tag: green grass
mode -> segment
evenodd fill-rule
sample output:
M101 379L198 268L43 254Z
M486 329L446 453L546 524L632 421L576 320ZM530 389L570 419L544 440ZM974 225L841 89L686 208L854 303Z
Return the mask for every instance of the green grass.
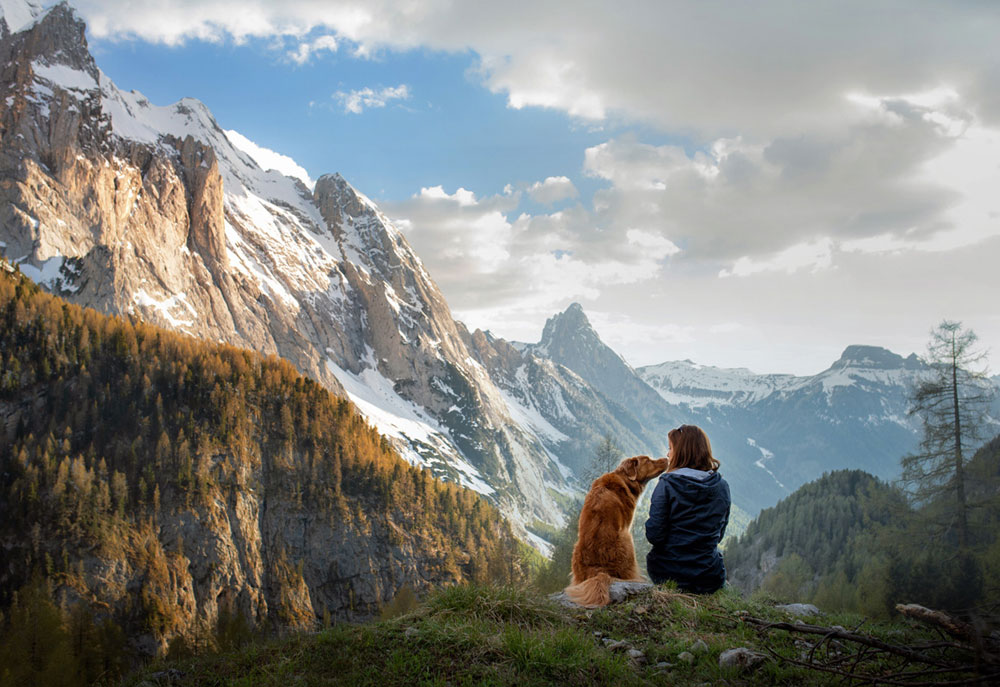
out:
M273 686L353 685L379 687L419 685L719 685L829 685L831 677L771 659L749 673L719 669L717 656L726 649L745 646L767 654L766 647L792 657L802 650L783 631L763 635L739 620L741 613L776 621L790 620L764 596L745 600L727 589L710 596L690 596L662 587L602 610L567 609L531 592L505 587L462 586L440 590L406 615L361 625L339 625L313 635L297 635L252 645L227 653L153 665L124 682L133 687L146 683L200 686ZM902 625L865 625L865 630L895 644L927 637L920 629ZM645 654L645 663L634 663L624 652L609 650L602 640L623 640ZM858 626L862 618L829 615L820 621L825 625ZM698 639L708 647L689 664L677 656L691 651ZM157 681L152 675L171 668L184 674L180 679ZM672 663L671 667L656 667L659 662Z

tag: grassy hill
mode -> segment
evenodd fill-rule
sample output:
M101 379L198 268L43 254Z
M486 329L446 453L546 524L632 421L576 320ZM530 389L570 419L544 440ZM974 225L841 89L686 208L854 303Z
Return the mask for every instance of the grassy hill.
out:
M910 671L893 679L903 685L927 680L922 665L867 647L858 659L858 644L774 628L762 630L749 619L775 623L795 621L765 597L746 601L731 589L701 598L658 587L603 610L570 609L527 591L493 586L458 586L438 591L404 614L363 625L338 625L313 634L299 634L275 641L248 644L230 652L181 661L157 663L124 683L133 687L165 684L190 686L257 685L370 685L380 687L395 685L786 685L830 684L837 676L814 667L833 665L858 674L870 685L872 676ZM923 626L902 622L865 624L858 634L897 647L920 647L941 637ZM753 668L720 668L721 652L743 646L764 657ZM832 615L808 620L829 627L856 628L864 622L860 616ZM940 672L932 676L939 681L981 677L970 668L964 672ZM971 666L973 654L959 651L951 656ZM793 664L812 658L813 668ZM919 648L924 654L951 650Z

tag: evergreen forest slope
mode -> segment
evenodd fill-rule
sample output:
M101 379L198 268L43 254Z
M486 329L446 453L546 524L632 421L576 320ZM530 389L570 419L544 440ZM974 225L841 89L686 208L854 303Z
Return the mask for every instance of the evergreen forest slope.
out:
M952 497L949 493L927 503L911 504L902 490L861 471L836 471L806 485L770 509L763 510L739 539L726 547L725 558L731 582L745 593L761 590L792 602L811 601L825 609L849 610L882 617L890 616L896 604L912 602L976 617L995 616L1000 608L1000 539L997 526L1000 519L1000 436L982 447L966 465L970 509L969 518L972 540L966 548L958 546Z
M212 345L143 323L105 316L46 294L6 263L0 263L0 534L0 607L4 640L24 635L24 595L40 594L65 609L79 607L97 624L108 623L129 638L123 652L142 655L161 653L171 644L205 635L224 617L240 617L253 628L310 628L323 621L368 619L405 587L419 592L454 583L518 578L518 544L498 511L475 493L440 481L403 461L347 402L298 372L286 361L223 345Z

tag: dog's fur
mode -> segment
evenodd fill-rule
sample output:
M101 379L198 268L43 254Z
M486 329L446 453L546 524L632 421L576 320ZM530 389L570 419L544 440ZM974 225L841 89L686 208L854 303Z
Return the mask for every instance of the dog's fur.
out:
M579 519L579 531L572 557L572 584L565 589L568 598L579 605L593 608L607 605L610 601L609 588L613 580L641 581L636 559L631 530L636 504L646 483L667 470L668 458L653 460L645 455L625 458L616 469L599 477L593 482L584 502Z

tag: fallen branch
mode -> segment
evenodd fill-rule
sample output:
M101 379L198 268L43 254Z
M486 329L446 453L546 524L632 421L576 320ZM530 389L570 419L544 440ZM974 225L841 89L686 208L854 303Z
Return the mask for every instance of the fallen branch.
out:
M932 610L917 604L897 604L895 609L903 615L941 628L952 636L972 642L977 640L977 634L972 626L941 611Z
M949 667L953 665L906 647L895 646L866 635L856 634L843 629L822 627L806 624L795 624L784 622L770 622L748 616L743 616L743 621L765 629L778 629L793 632L829 636L878 649L885 652L901 656L909 660L940 667Z
M911 687L947 687L953 685L995 682L1000 678L1000 663L985 661L982 652L972 647L952 641L936 641L907 646L894 645L864 634L838 627L824 627L802 623L772 622L741 614L740 621L756 626L759 631L779 630L794 634L821 636L815 643L796 640L795 644L812 644L809 651L796 659L782 654L768 646L764 647L775 659L805 668L839 676L856 682L877 685L905 685Z

